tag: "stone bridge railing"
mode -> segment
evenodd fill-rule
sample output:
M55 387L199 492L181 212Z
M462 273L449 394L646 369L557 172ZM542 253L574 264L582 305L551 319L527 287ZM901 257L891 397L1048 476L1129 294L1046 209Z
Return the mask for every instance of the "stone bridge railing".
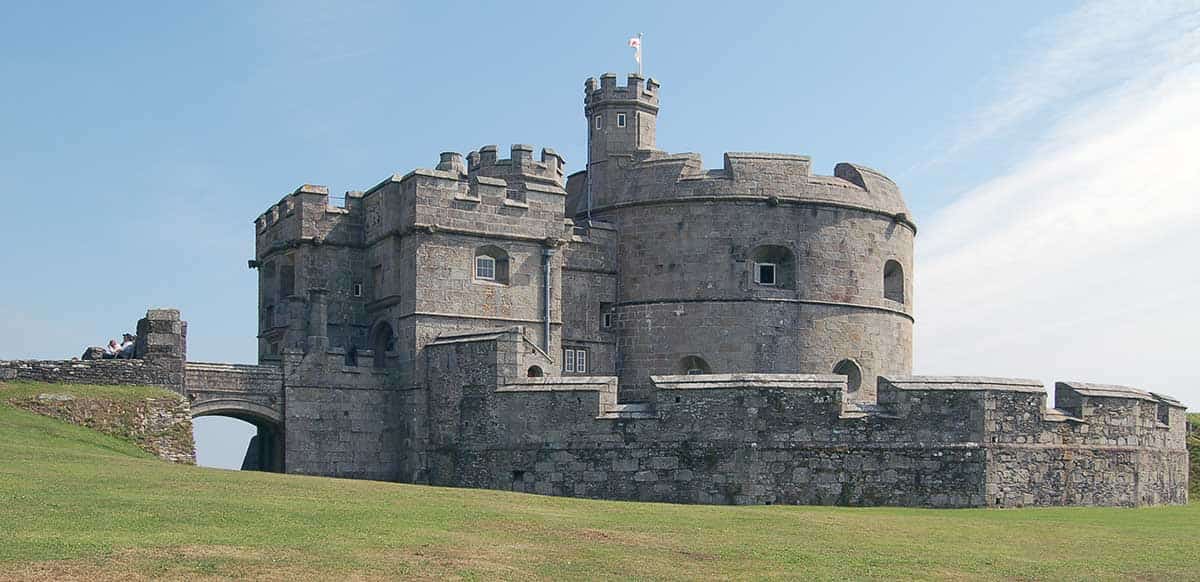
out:
M188 362L185 367L185 392L190 401L193 416L221 415L239 418L258 424L269 422L275 425L281 425L283 421L283 376L281 368L274 366L195 362Z

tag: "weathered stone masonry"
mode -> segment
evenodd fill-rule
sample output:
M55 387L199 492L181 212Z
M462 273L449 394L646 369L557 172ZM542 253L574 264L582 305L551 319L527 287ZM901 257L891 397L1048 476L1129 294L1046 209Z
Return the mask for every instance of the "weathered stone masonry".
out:
M440 155L436 167L392 176L332 207L326 186L302 185L255 219L255 257L248 263L259 278L259 365L181 363L183 386L195 414L225 414L256 422L260 432L247 454L246 467L296 473L515 490L556 495L697 503L787 503L972 507L1039 505L1144 505L1187 501L1184 408L1171 398L1124 387L1060 382L1051 408L1042 385L1022 379L912 377L914 224L897 185L874 169L840 162L831 176L814 175L809 157L782 154L725 153L722 168L706 170L698 154L669 154L655 147L660 86L633 74L622 87L608 74L583 87L589 151L586 168L567 177L559 154L518 143L501 159L496 146Z
M915 224L895 183L878 172L857 164L836 164L833 176L814 176L809 157L782 154L727 153L720 169L705 169L698 154L669 154L654 147L660 85L632 74L624 86L609 74L584 85L589 157L585 169L565 178L563 159L552 150L514 144L507 159L490 145L466 155L442 152L436 167L390 177L366 192L348 192L344 207L331 207L325 186L303 185L257 218L255 267L260 279L260 365L278 367L283 469L292 472L518 490L560 495L708 503L810 503L866 505L993 506L1068 504L1141 505L1185 500L1182 408L1173 400L1127 388L1091 389L1076 383L1056 387L1057 408L1047 408L1042 386L1023 380L911 377Z

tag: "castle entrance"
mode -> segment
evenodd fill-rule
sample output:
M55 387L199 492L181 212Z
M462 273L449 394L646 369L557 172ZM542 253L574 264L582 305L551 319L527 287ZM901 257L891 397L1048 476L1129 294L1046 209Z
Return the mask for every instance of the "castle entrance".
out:
M273 414L263 411L249 410L243 404L236 407L220 405L207 405L203 404L193 407L192 412L193 420L205 417L223 417L240 421L246 425L252 435L247 442L243 437L239 438L235 433L239 432L236 426L231 427L229 423L223 423L222 432L229 435L229 439L215 445L226 447L244 447L240 469L245 470L272 472L284 472L284 437L282 421ZM234 451L225 450L211 453L227 458L239 454Z

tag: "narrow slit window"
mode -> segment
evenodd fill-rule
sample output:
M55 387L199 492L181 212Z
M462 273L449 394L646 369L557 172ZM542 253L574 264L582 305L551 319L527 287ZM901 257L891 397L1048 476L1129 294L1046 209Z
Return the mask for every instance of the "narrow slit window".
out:
M616 117L617 128L622 128L626 127L626 113L618 113Z
M596 130L598 130L602 129L602 116L597 114L594 118L594 125Z
M352 286L352 293L354 297L362 297L363 293L363 287L362 283L355 282Z

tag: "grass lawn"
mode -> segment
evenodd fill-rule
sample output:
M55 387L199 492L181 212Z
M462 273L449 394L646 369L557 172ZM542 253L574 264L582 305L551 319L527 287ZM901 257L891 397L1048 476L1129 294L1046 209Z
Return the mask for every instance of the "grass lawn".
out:
M290 580L412 578L519 579L673 578L684 579L804 578L1009 579L1091 580L1102 579L1200 580L1200 505L1141 509L1075 508L1008 510L943 510L761 506L744 507L694 506L577 500L498 492L217 470L164 463L117 439L0 404L0 579L248 578Z

